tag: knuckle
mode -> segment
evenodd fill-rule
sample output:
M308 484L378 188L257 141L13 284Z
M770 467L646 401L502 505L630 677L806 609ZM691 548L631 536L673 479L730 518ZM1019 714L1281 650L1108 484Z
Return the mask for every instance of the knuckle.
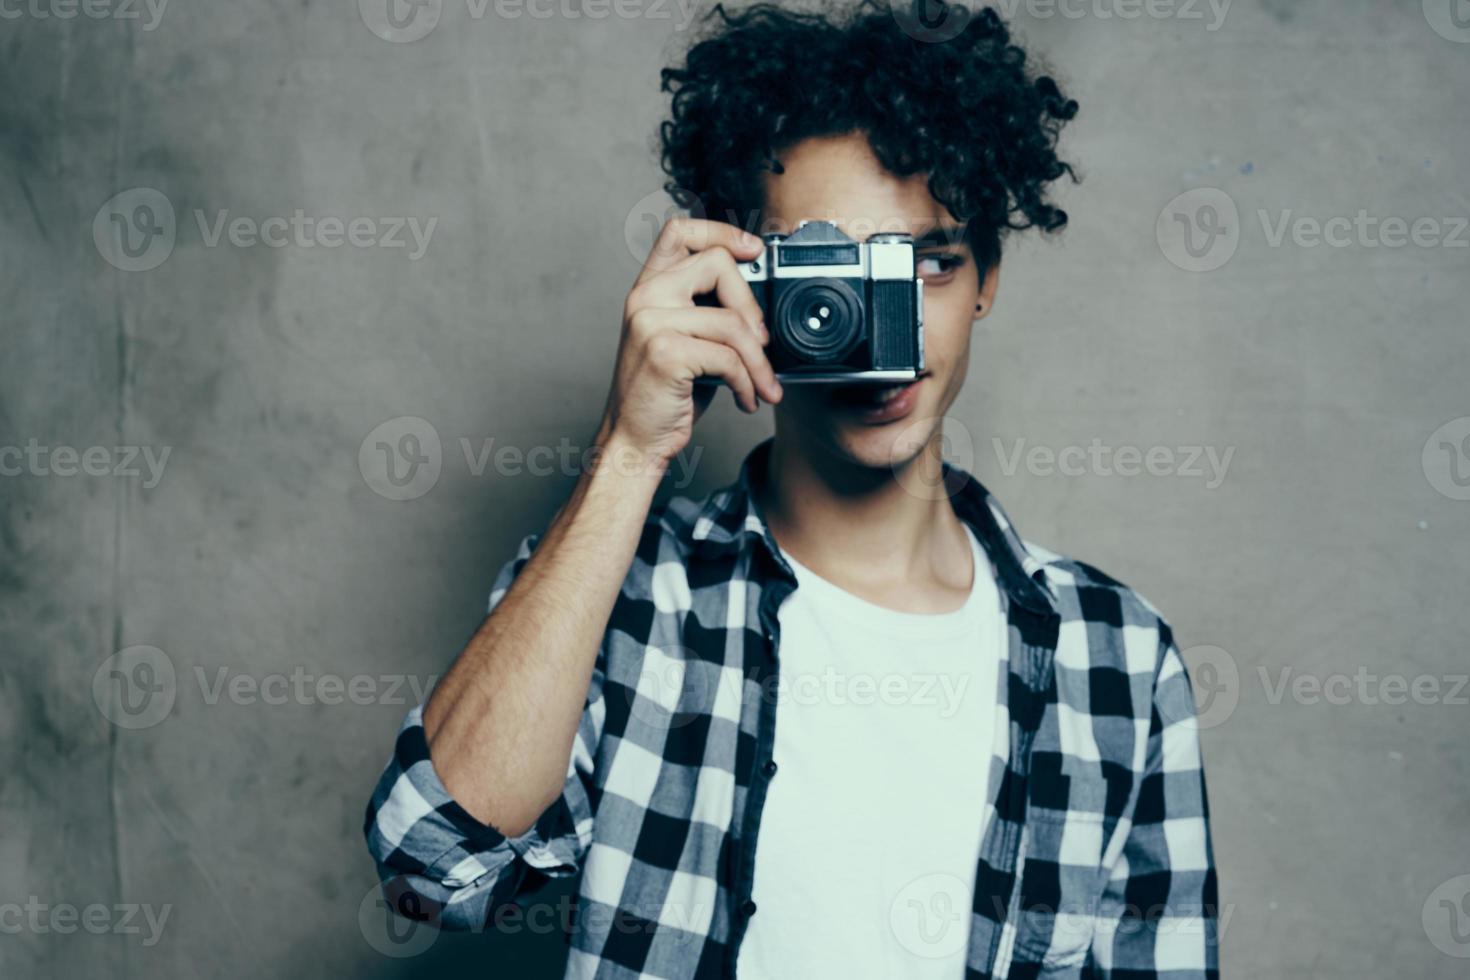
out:
M731 339L732 344L744 354L754 354L758 349L758 345L747 318L743 314L732 310L724 320L723 325Z
M678 347L675 338L666 333L653 335L648 341L645 348L649 362L660 369L665 369L675 364Z
M724 244L714 244L703 252L704 261L719 268L723 271L733 271L736 267L736 261L733 255Z
M746 336L738 336L732 339L731 344L736 359L741 363L742 367L748 370L753 370L757 363L755 359L755 352L750 343L750 338Z
M636 338L648 337L654 330L654 315L651 309L646 307L635 308L627 320L630 335Z

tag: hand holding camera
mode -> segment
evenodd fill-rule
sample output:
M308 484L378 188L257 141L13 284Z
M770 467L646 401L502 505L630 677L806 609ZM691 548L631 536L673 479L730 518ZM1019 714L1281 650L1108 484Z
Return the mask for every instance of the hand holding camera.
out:
M761 255L763 242L729 224L688 218L671 220L664 226L646 264L626 299L615 372L599 439L620 441L638 451L666 461L682 450L692 436L692 428L714 395L715 387L695 384L697 377L712 377L726 382L743 411L756 412L762 399L773 404L781 399L781 386L762 348L770 339L761 310L737 263ZM719 305L702 305L696 300L711 295Z
M923 281L917 278L914 245L907 234L878 234L859 244L827 221L801 222L792 234L769 234L762 241L726 223L678 218L666 224L626 301L616 372L599 437L620 438L639 451L666 461L683 449L716 391L712 382L725 381L743 411L755 412L761 400L779 402L782 382L872 383L912 381L924 368Z

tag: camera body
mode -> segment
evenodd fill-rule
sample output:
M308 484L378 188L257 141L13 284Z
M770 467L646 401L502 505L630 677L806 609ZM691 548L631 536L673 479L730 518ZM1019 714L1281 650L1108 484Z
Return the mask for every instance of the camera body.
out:
M909 235L880 233L859 244L828 221L806 221L789 235L767 234L763 254L738 266L762 309L772 339L765 352L781 382L898 382L912 380L924 369L923 281L917 278L914 243Z

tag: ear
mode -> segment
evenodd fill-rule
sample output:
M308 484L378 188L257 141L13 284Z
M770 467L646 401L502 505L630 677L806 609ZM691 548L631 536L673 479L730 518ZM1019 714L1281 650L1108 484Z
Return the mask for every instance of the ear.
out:
M996 262L990 266L986 272L977 297L973 321L979 321L990 313L994 305L999 283L1000 273L1000 263Z

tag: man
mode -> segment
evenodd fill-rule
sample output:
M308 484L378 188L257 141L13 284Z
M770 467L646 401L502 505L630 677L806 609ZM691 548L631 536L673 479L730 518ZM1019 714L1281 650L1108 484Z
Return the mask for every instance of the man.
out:
M488 617L422 709L410 712L367 814L368 844L398 905L446 928L484 929L497 909L552 877L582 872L568 977L1216 977L1215 873L1189 683L1168 625L1143 598L1094 569L1024 542L983 487L940 457L944 418L967 376L971 332L997 299L1002 233L1032 226L1056 231L1067 217L1046 200L1047 184L1072 171L1056 157L1057 132L1077 107L1031 68L998 16L986 9L951 39L927 38L903 17L867 3L849 11L804 16L765 6L726 15L664 80L675 96L662 154L674 194L713 219L671 221L625 302L617 365L596 444L603 453L541 536L529 535L494 583ZM760 255L761 241L735 226L788 233L804 220L830 221L854 238L895 230L915 236L924 288L926 367L907 385L780 384L765 354L771 334L737 264ZM773 404L776 435L749 451L736 482L704 499L652 507L657 482L709 401L705 377L723 380L746 412Z

